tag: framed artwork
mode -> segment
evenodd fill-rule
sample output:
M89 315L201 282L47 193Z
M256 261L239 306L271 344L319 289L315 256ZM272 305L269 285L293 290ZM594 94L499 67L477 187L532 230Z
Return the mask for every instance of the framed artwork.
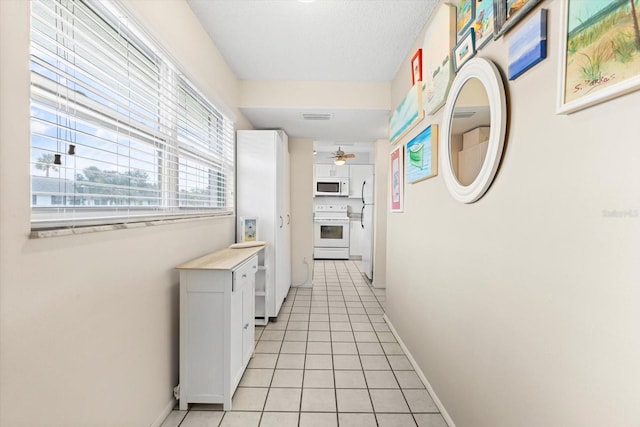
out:
M417 81L422 81L422 49L418 49L412 58L411 62L412 70L412 86L416 84Z
M475 0L475 20L474 29L476 41L476 50L480 49L488 42L494 38L494 5L492 1L482 0Z
M639 89L640 85L640 49L637 45L638 31L638 8L632 1L604 0L593 2L567 0L562 2L562 10L560 36L560 64L558 114L567 114L589 107Z
M496 38L501 36L507 32L525 16L537 5L543 0L494 0L494 33Z
M390 153L390 177L391 199L390 212L403 212L403 184L404 178L403 155L403 146L398 146Z
M423 101L426 114L433 115L444 106L450 88L455 74L452 64L451 57L452 50L456 43L455 21L456 17L455 7L448 4L441 4L433 15L426 31L422 50L424 63L423 85Z
M389 122L389 139L391 144L395 143L417 124L424 116L424 110L422 106L421 87L421 82L415 84L400 104L391 115Z
M518 29L509 40L509 64L508 68L509 80L514 80L534 65L546 58L547 52L547 9L540 9Z
M243 217L241 219L242 231L241 236L243 242L249 242L257 240L257 217Z
M459 0L457 8L457 34L460 35L464 34L466 30L470 27L474 19L475 0Z
M406 144L407 174L407 182L411 184L436 176L438 172L437 167L438 149L438 128L436 124L432 124L424 129L424 130L410 141Z
M475 33L472 27L468 32L455 47L453 50L453 61L456 73L461 68L463 64L475 55Z

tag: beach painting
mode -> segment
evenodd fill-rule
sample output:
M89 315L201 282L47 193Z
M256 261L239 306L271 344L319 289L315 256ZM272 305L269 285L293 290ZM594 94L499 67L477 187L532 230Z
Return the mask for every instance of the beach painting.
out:
M536 64L546 58L547 52L547 9L540 9L518 29L509 40L509 64L508 68L509 80L514 80Z
M476 0L475 13L475 20L474 29L476 40L476 49L482 48L488 41L493 39L494 25L494 5L492 1L484 0Z
M424 116L424 110L422 105L421 84L419 80L411 89L407 95L391 115L389 122L389 139L391 144L395 143L418 123Z
M403 212L403 183L404 179L403 156L403 146L398 146L390 153L390 177L391 201L390 212Z
M442 4L433 15L430 23L426 31L422 50L423 60L422 66L423 72L423 101L426 114L433 115L444 106L447 96L455 74L451 59L451 53L456 41L455 23L456 17L455 7L448 4Z
M560 84L558 108L558 113L563 114L570 113L608 100L640 88L640 45L639 14L640 0L568 0L563 2L564 16L561 22Z
M457 8L457 32L460 36L468 29L472 22L474 18L474 14L475 0L459 0Z
M433 124L424 129L424 130L410 141L406 144L407 174L407 183L414 183L436 176L438 172L437 168L438 146L438 129L437 125Z

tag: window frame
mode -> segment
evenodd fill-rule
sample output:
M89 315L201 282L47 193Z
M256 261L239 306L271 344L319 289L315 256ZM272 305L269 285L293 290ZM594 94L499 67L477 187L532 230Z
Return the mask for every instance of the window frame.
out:
M115 204L108 208L103 205L79 205L78 200L86 199L78 189L84 181L74 172L72 180L59 176L58 180L65 192L49 193L50 206L33 206L42 197L34 189L34 178L42 178L34 173L34 135L42 137L31 125L31 226L34 231L40 230L128 223L155 220L180 219L191 217L235 216L235 124L232 118L206 98L179 69L175 61L158 46L130 16L128 12L111 3L89 0L53 0L52 4L81 5L91 11L101 22L95 24L112 30L121 39L125 50L135 49L142 58L141 63L150 60L158 69L158 104L154 104L158 118L153 127L145 127L144 121L132 121L106 104L78 91L73 91L73 100L69 95L72 89L66 89L67 97L60 95L62 83L35 72L32 64L30 98L32 106L31 122L39 120L33 110L42 106L51 110L58 108L57 120L69 118L68 111L73 111L73 117L101 130L122 133L123 129L135 136L135 144L145 143L151 151L156 150L157 190L161 202L156 206L130 204L132 200L138 201L141 196L112 195L118 202L129 200L127 205ZM209 175L204 206L181 205L180 164L185 160L207 167ZM208 132L205 141L190 142L190 138L180 136L180 122L184 113L185 123L199 118L189 116L188 102L196 102L196 109L207 112L207 121L217 120L217 125L204 124ZM46 60L38 57L33 22L36 18L32 3L31 20L31 64L40 62L41 67L47 65ZM133 187L130 180L124 190L144 192L146 187ZM124 102L124 111L136 102L129 96ZM69 140L56 137L57 146L64 146ZM56 51L68 48L56 39ZM185 108L181 110L180 95L185 92ZM62 97L67 113L59 112ZM105 188L117 189L117 184L106 184ZM61 69L51 66L56 76ZM66 192L69 185L73 185L73 193ZM107 58L110 51L97 54ZM130 167L127 177L131 178L131 170L139 170ZM59 30L57 21L50 25ZM59 57L51 53L53 60L58 61ZM89 68L96 67L88 59ZM125 61L124 68L133 66ZM80 133L76 125L72 132ZM197 188L187 186L187 192ZM53 205L53 200L65 202ZM209 150L201 150L203 146L209 146ZM212 182L211 174L218 174Z

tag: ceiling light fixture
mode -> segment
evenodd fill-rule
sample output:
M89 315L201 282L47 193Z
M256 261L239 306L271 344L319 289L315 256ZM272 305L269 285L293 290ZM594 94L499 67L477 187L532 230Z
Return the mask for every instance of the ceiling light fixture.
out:
M343 159L341 159L339 158L334 160L334 164L340 166L345 164L347 162Z

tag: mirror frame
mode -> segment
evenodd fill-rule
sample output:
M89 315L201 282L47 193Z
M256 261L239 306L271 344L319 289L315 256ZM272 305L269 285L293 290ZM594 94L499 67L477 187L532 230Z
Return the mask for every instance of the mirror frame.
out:
M439 160L446 185L453 198L463 203L472 203L481 198L491 185L497 171L502 156L507 122L507 111L505 90L501 74L493 62L484 58L476 57L466 62L458 72L453 82L444 108L442 128L442 141ZM487 92L490 108L491 125L486 157L476 179L466 187L459 182L453 170L451 158L451 129L456 102L465 83L473 78L479 79Z

